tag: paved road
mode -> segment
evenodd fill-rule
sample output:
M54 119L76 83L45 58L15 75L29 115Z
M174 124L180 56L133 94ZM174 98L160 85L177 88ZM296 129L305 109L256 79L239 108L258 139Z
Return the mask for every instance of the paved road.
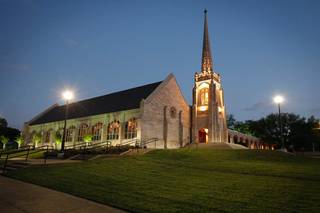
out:
M87 213L85 212L96 213L104 212L111 213L123 213L124 211L90 201L67 194L42 187L35 185L8 178L0 175L0 213L19 213L23 212L38 213L58 213L62 212Z

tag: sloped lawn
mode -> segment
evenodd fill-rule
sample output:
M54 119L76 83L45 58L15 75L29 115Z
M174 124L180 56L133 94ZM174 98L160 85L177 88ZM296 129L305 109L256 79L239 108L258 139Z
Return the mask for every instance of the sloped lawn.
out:
M29 168L13 172L8 175L12 177L58 190L131 211L136 212L320 212L320 159L310 159L272 151L234 150L208 150L180 149L178 150L157 150L141 156L125 157L91 161L82 163Z

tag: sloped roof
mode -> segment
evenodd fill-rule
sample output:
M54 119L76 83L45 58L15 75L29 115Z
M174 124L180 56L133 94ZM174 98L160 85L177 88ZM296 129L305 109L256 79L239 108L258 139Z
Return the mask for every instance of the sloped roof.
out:
M105 95L88 99L73 103L68 104L68 119L72 119L77 118L95 115L126 110L139 108L141 100L147 98L161 83L161 81L154 83L145 85ZM59 106L58 105L53 107L46 112L41 115L30 121L29 125L33 125L51 122L64 120L65 116L66 105Z

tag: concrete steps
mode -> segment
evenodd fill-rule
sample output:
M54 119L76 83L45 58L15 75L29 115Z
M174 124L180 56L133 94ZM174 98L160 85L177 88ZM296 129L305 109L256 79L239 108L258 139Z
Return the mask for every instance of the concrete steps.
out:
M1 169L0 174L3 174L3 172L8 173L6 172L14 171L19 169L26 168L30 166L30 163L25 161L9 160L6 166L6 168L4 172L3 169L3 165L1 165L0 169L0 171Z

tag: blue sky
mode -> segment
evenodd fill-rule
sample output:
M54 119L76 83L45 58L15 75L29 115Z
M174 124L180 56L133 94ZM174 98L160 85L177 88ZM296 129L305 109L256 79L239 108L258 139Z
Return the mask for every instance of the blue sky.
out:
M48 0L0 0L0 92L0 115L6 118L11 126L21 128L23 123L54 103L62 103L60 92L65 88L70 87L76 90L76 98L79 100L162 80L171 72L175 75L186 98L190 104L194 73L200 69L203 28L203 9L207 7L209 28L215 71L222 75L222 82L225 92L225 100L228 113L233 113L238 120L257 119L277 110L272 101L272 96L280 92L287 98L282 110L306 116L314 115L320 118L320 27L320 1L289 0L197 1L129 1L120 0L116 1Z

